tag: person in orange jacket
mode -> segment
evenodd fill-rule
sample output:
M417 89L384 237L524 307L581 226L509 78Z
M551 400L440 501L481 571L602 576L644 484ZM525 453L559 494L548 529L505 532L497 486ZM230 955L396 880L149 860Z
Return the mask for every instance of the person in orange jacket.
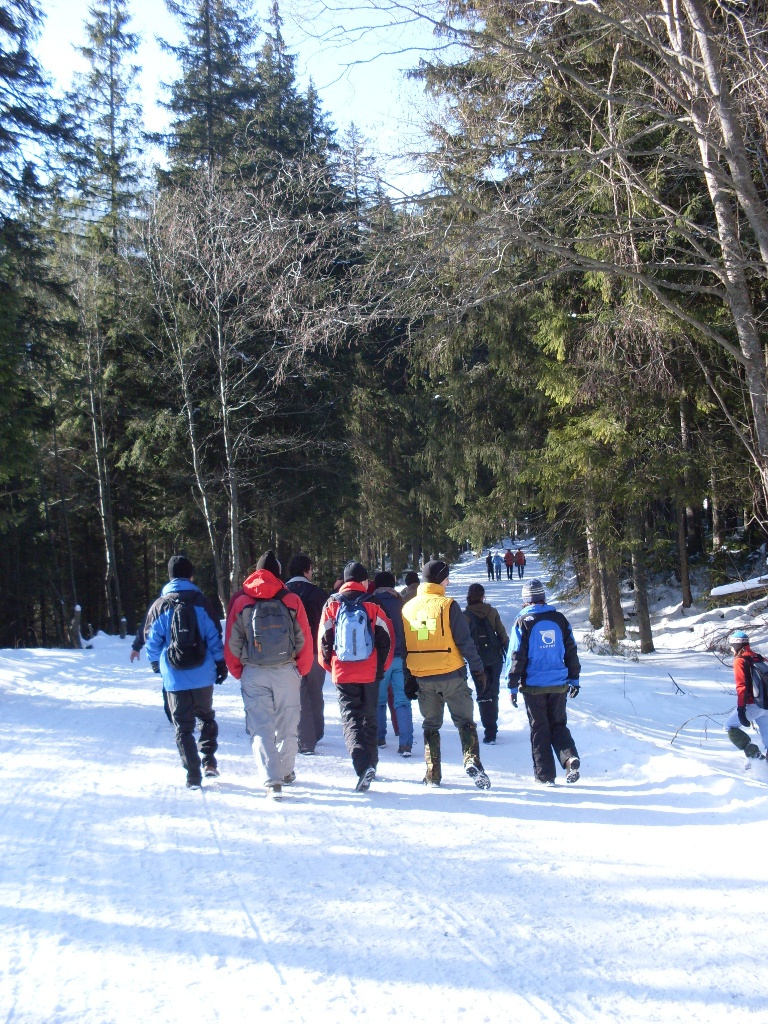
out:
M377 727L377 710L379 683L392 662L395 643L394 627L379 603L367 597L368 570L361 564L354 561L345 565L342 585L338 592L331 595L323 610L318 635L318 651L321 665L330 673L337 690L345 742L358 778L356 790L366 791L375 777L378 760Z
M295 761L298 750L298 734L301 678L310 671L314 658L313 644L304 606L299 596L286 589L281 578L282 568L273 551L268 551L259 559L256 570L244 582L241 593L230 602L225 629L225 658L230 672L240 681L246 719L246 728L260 775L270 797L281 800L283 785L295 781Z

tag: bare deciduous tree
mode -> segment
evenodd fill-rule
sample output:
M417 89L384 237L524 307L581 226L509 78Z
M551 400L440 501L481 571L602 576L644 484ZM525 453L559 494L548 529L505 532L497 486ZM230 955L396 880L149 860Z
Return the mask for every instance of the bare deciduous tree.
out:
M345 235L343 217L323 169L307 164L290 163L266 183L253 179L235 179L214 168L197 171L186 186L157 193L147 214L144 244L150 269L154 307L163 332L158 343L158 371L167 383L177 382L187 428L194 479L212 548L221 600L226 605L230 584L242 579L242 487L259 473L262 458L297 441L264 429L280 408L282 383L303 369L314 350L336 344L346 330L341 270ZM222 483L227 496L227 566L222 566L215 508Z

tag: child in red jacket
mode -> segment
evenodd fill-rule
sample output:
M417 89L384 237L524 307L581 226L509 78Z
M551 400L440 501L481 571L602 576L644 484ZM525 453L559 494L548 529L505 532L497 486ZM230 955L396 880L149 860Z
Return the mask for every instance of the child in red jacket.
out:
M742 630L736 630L729 637L728 642L734 654L733 666L737 697L737 707L725 722L725 726L729 739L738 749L743 750L747 759L764 760L765 756L760 751L758 747L744 730L753 724L758 730L763 744L768 750L768 710L762 709L754 702L752 686L751 669L752 662L765 660L762 656L751 650L747 633Z

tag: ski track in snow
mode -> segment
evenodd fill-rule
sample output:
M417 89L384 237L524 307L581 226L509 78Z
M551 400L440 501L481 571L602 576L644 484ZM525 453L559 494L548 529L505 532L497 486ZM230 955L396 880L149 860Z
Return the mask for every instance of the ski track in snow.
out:
M734 703L731 670L712 655L686 648L692 626L674 621L655 633L659 652L637 663L583 653L582 693L569 704L569 719L583 761L581 782L544 789L533 783L525 711L512 709L502 689L499 743L481 748L493 789L479 792L461 769L460 743L447 715L443 731L444 785L426 791L417 705L414 758L398 758L391 727L372 790L360 795L343 742L333 688L326 683L326 734L317 757L298 757L296 781L279 804L267 801L256 777L235 680L216 688L221 778L188 792L156 682L145 661L129 665L129 642L99 635L92 651L0 651L0 696L3 712L0 824L4 852L0 865L0 1021L15 1024L161 1024L198 1019L209 1024L387 1021L542 1024L768 1021L768 970L760 953L768 900L761 865L767 839L768 769L745 772L721 725ZM481 580L509 629L519 607L520 581L486 583L482 558L455 567L449 592L464 606L467 584ZM586 623L583 607L568 610L579 641ZM534 551L528 551L527 578L541 571Z

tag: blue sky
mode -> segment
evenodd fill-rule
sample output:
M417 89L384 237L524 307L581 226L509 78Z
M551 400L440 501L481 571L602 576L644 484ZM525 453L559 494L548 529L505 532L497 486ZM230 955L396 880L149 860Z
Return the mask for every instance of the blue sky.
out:
M385 160L420 144L424 104L420 86L406 80L403 71L418 64L419 55L434 44L431 25L407 14L376 9L377 0L362 0L362 6L332 8L327 0L283 0L281 7L286 39L297 60L297 73L304 86L311 76L322 98L323 106L341 133L353 121ZM178 37L178 27L161 0L132 0L132 28L144 38L136 61L141 67L141 97L149 130L158 130L164 126L165 113L156 104L162 94L161 83L176 76L173 61L156 44L157 34L173 41ZM90 0L41 0L46 22L36 50L45 69L62 88L68 85L80 59L73 48L82 41ZM257 18L265 24L268 6L266 0L259 0L256 6ZM395 162L390 171L392 176L405 171L405 164Z

